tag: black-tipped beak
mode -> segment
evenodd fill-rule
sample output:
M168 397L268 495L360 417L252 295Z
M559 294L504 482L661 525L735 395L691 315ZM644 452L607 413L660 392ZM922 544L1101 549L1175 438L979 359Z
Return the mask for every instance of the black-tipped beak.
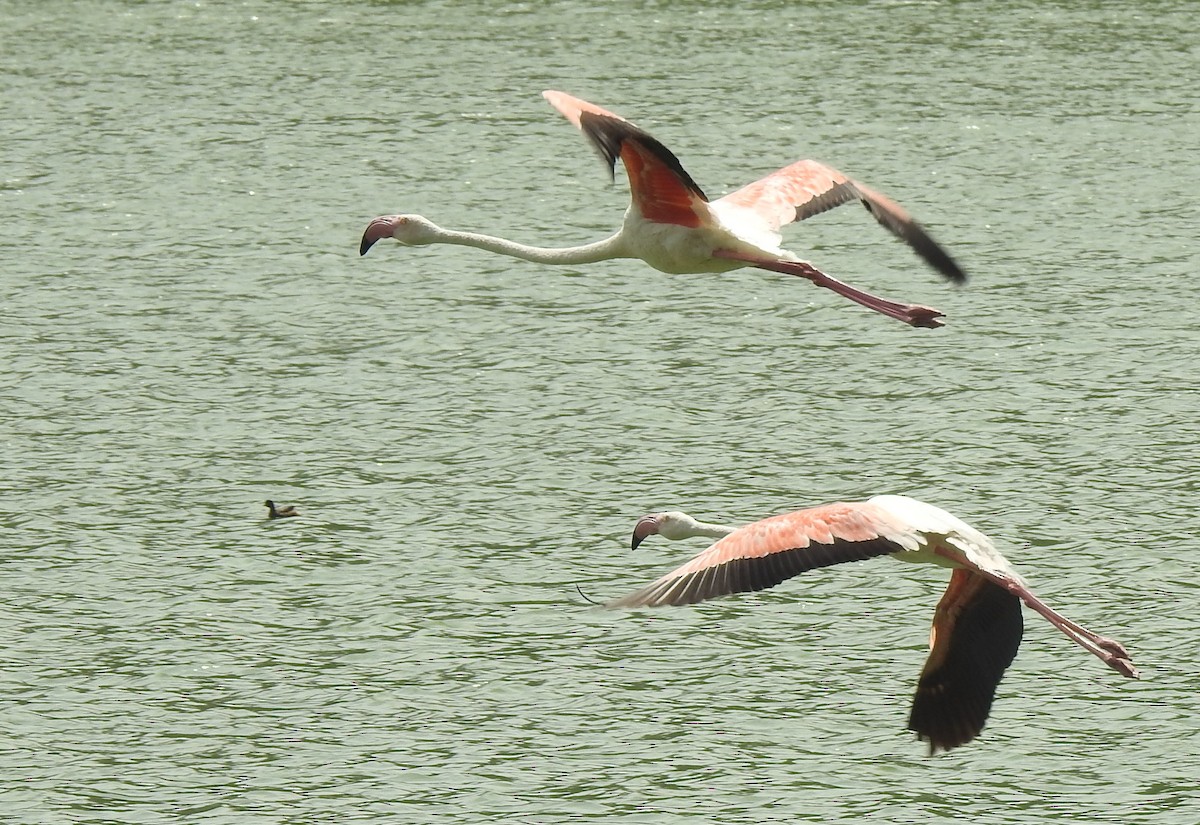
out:
M374 244L380 240L392 236L394 228L393 220L389 217L379 217L371 221L364 232L360 245L360 256L365 255Z
M645 516L639 520L635 526L632 537L631 546L631 550L636 550L641 543L648 537L657 533L659 528L658 519L654 516Z

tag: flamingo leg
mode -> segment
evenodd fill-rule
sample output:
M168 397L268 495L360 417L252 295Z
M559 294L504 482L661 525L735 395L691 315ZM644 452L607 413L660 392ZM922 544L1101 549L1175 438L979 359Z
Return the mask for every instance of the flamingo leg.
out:
M1089 630L1063 616L1043 602L1027 589L1024 593L1017 591L1024 602L1071 638L1096 655L1109 666L1123 675L1132 678L1140 678L1140 674L1133 664L1125 647L1117 641Z
M945 325L939 318L944 317L944 313L927 306L894 302L858 289L829 276L807 263L798 261L783 261L746 255L729 250L717 249L712 254L716 257L744 261L758 268L804 278L818 286L826 288L860 305L915 327L936 328Z
M1074 642L1103 661L1108 666L1127 677L1140 679L1140 673L1133 664L1125 647L1115 640L1096 633L1071 620L1059 613L1044 602L1020 582L1006 577L979 571L983 574L1016 595L1030 608L1042 616Z

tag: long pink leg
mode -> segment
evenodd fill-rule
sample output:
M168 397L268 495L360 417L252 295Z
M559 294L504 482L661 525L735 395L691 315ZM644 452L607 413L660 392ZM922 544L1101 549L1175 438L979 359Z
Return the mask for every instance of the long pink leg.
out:
M766 259L720 249L711 253L716 257L744 261L756 267L808 279L814 284L831 290L854 302L887 316L901 321L915 327L936 328L945 325L938 318L944 317L944 313L927 306L894 302L857 289L829 276L807 263Z
M1021 583L1007 577L980 570L980 573L1016 595L1029 607L1041 615L1073 641L1099 658L1106 664L1123 675L1132 678L1140 678L1140 673L1133 664L1126 649L1117 641L1100 635L1065 617L1046 604Z
M1092 651L1109 666L1128 677L1140 678L1139 672L1133 664L1125 647L1115 640L1095 633L1068 619L1051 608L1030 592L1026 590L1024 594L1018 593L1025 603L1069 636L1078 641L1081 636L1091 644L1084 646L1091 650L1093 644L1097 650Z

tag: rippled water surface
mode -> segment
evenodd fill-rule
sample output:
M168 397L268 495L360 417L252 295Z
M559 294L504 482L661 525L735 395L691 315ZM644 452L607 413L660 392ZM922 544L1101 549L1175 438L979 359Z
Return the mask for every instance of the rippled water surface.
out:
M0 820L25 823L932 822L1194 824L1200 819L1196 590L1200 309L1197 268L1200 15L1190 2L1104 3L242 3L0 2L3 139L0 166L2 614ZM736 523L819 502L902 491L948 508L992 534L1047 601L1129 645L1144 679L1124 681L1028 612L1025 641L978 742L932 759L903 728L944 571L882 560L816 572L767 593L663 612L602 613L582 599L623 595L704 546L655 540L628 551L635 518L665 508ZM357 239L371 216L400 211L549 246L597 240L618 225L628 195L538 93L560 87L619 111L664 140L713 197L799 157L818 157L895 196L929 226L973 275L967 288L951 289L857 209L840 209L789 229L788 245L848 282L946 311L944 330L912 330L796 280L761 272L669 277L631 260L556 270L457 247L406 249L387 242L360 259ZM266 521L264 498L296 504L301 518Z

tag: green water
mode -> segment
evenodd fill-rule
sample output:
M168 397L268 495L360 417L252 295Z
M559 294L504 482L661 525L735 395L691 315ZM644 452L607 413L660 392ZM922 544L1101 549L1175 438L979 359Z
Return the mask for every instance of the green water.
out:
M0 2L0 248L0 424L1 704L0 821L19 823L937 822L1195 825L1200 820L1195 499L1198 491L1197 262L1200 14L1191 3L1012 3L242 3ZM653 541L628 552L636 517L663 508L738 523L813 503L903 492L948 508L990 533L1048 602L1130 646L1144 680L1123 680L1028 612L1025 640L979 741L931 760L903 726L945 571L878 561L813 573L770 592L671 611L614 614L591 610L574 586L597 598L624 595L704 547ZM669 277L630 260L559 271L456 247L356 251L366 221L381 213L418 211L443 224L554 246L597 240L617 227L626 202L582 139L538 94L560 88L624 113L666 143L714 198L800 156L822 159L901 200L962 261L973 281L953 290L857 209L841 209L789 229L787 245L844 281L947 312L944 330L911 330L799 281L761 272ZM297 504L302 518L266 522L263 498Z

